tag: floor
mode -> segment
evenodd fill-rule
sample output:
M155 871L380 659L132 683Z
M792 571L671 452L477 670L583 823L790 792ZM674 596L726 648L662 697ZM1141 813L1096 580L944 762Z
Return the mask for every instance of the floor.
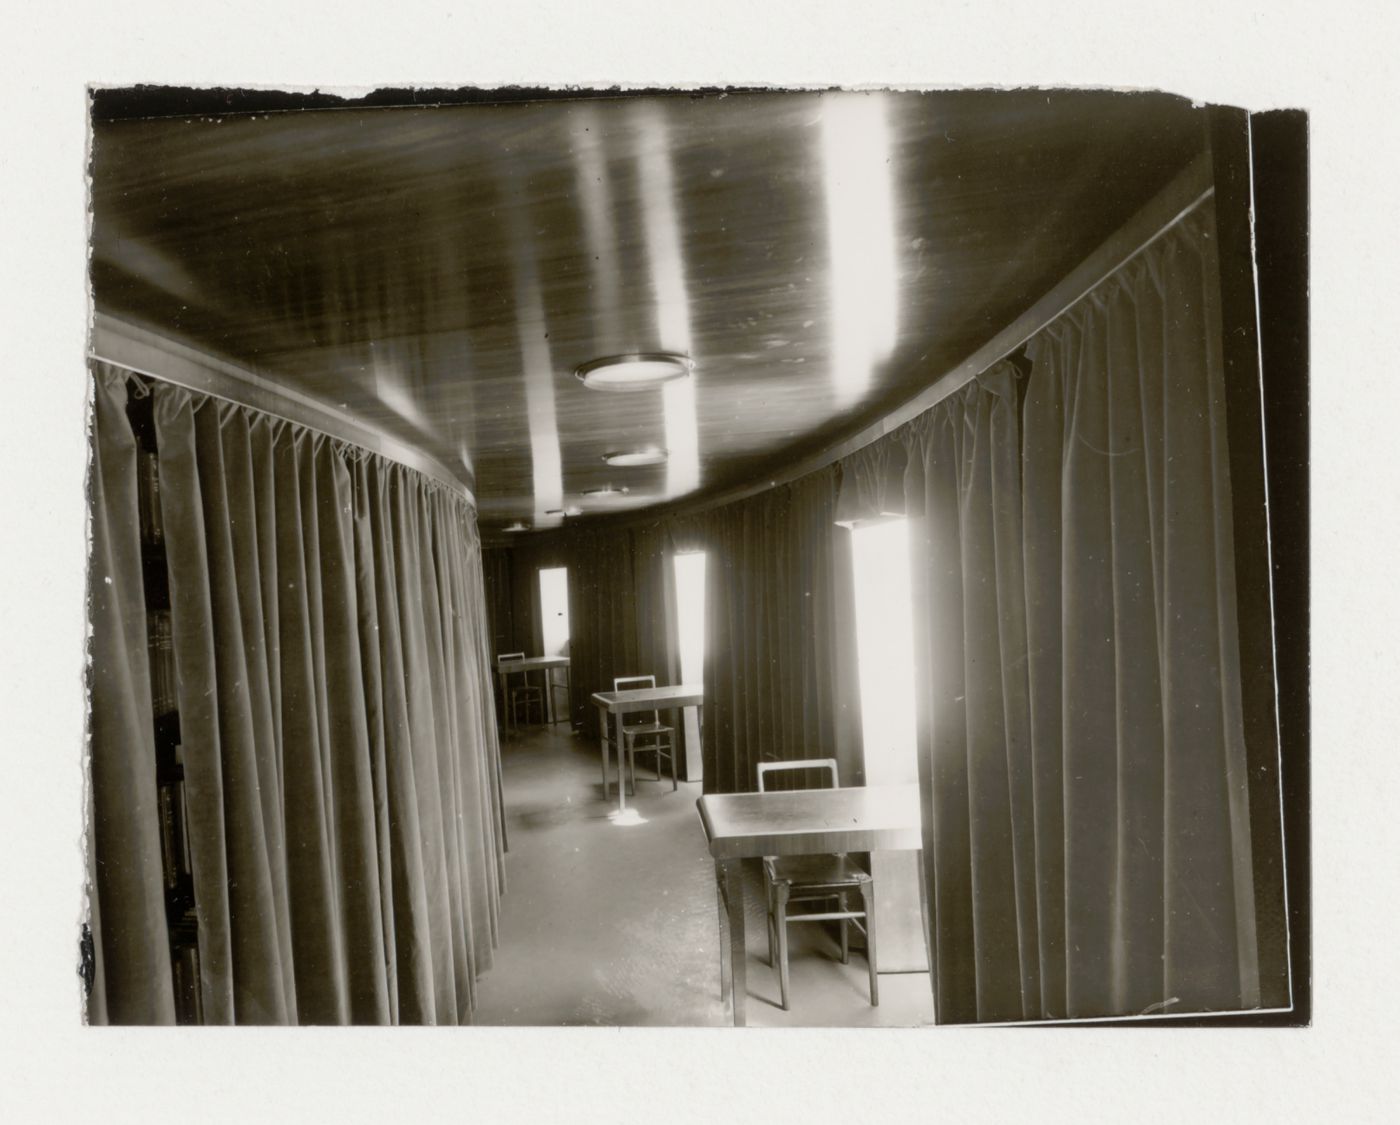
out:
M637 824L615 824L616 792L604 801L597 744L581 736L538 728L503 741L503 767L509 843L506 892L502 898L500 940L494 964L480 979L475 1023L489 1025L728 1026L732 1017L719 998L719 944L714 870L695 808L701 785L651 781L641 759L638 764ZM781 1011L776 973L768 965L760 872L756 864L747 874L748 1020L750 1026L911 1026L932 1023L932 1001L927 973L880 974L880 1006L869 1005L867 966L855 932L849 965L841 965L835 932L818 923L790 927L791 1011Z

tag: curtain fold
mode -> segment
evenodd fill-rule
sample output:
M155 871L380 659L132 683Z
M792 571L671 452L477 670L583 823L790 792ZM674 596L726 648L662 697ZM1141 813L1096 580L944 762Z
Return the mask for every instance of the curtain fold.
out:
M137 447L126 414L125 374L99 364L94 371L93 451L89 479L92 541L89 567L90 659L90 775L88 805L88 897L97 968L86 1010L90 1024L174 1024L175 1014L170 953L164 903L152 703L137 498Z
M1023 887L1035 866L1027 839L1033 820L1027 792L1029 747L1025 663L1024 599L1020 573L1019 432L1015 375L1009 364L1002 364L933 409L918 429L917 463L922 469L923 506L910 537L927 641L921 647L921 779L932 795L933 818L925 827L934 921L938 930L937 987L941 1013L973 1010L981 1020L1025 1019L1022 944L1036 924Z
M1209 212L1183 221L1029 343L1030 378L1004 362L929 412L915 429L909 496L916 511L914 571L922 607L921 769L930 800L925 846L935 919L938 1008L941 1023L1241 1009L1259 1004L1247 784L1240 705L1229 480Z
M638 608L632 538L627 532L578 529L569 536L567 552L559 565L566 565L571 627L570 643L573 722L594 738L598 735L597 709L588 700L593 691L611 691L615 677L650 673L640 663L637 633Z
M633 566L636 594L637 674L655 674L658 684L678 684L680 680L679 654L677 647L674 567L675 547L669 527L663 525L650 525L632 530Z
M511 551L516 598L532 565L569 565L575 638L575 716L593 725L586 699L619 671L659 671L666 650L668 561L675 549L707 550L704 778L707 793L752 790L758 761L837 754L844 780L861 777L846 535L832 523L907 514L915 604L920 772L939 1022L1003 1021L1249 1009L1260 1003L1254 869L1242 710L1230 482L1212 210L1208 205L1186 216L1029 342L1023 357L996 364L972 383L839 465L736 503L633 528L573 532Z
M152 393L172 625L205 1023L453 1023L470 1021L475 976L490 963L501 874L499 793L480 556L473 516L463 500L406 468L258 412L156 382ZM140 759L138 743L122 744L94 722L94 744L110 754ZM98 442L117 445L131 436L104 424ZM124 850L97 840L98 859L119 860ZM96 636L115 635L95 617Z
M831 467L709 514L706 577L706 633L703 770L705 792L740 792L756 790L758 762L834 756L837 740L836 628L833 552L836 470ZM804 784L808 779L787 774L788 784Z
M493 658L498 653L517 651L513 606L512 553L509 549L500 548L482 551L482 570L489 639L488 650Z

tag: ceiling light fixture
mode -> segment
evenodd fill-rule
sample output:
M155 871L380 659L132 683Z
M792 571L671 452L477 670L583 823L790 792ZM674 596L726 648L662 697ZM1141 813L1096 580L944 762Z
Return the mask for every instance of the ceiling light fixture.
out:
M583 494L592 497L612 497L626 494L630 490L625 486L616 487L611 485L606 485L600 487L592 488L583 490Z
M589 389L614 391L628 391L649 389L689 375L694 364L688 357L674 353L633 353L596 359L580 365L575 370L575 375Z
M603 461L611 466L624 467L651 466L665 463L669 455L666 449L655 446L646 446L634 449L609 452L603 455Z

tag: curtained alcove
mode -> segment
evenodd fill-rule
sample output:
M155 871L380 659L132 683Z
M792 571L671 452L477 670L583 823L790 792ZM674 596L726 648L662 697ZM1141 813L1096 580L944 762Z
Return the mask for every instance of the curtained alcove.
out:
M88 1016L93 1023L173 1023L172 960L195 967L183 983L205 1023L470 1023L475 976L490 964L504 873L494 708L491 702L480 553L473 508L462 494L403 465L273 415L100 363L94 365L91 722L91 917L96 965ZM172 877L172 849L186 852L188 886ZM170 696L160 707L152 689L153 666ZM153 636L163 613L169 626L164 647ZM138 498L138 476L145 471L149 489Z
M944 1024L1284 1012L1295 1001L1283 858L1280 742L1265 458L1247 153L1225 115L1180 103L967 94L900 97L888 128L879 97L746 95L756 129L720 130L721 99L619 100L608 131L603 104L497 105L473 114L370 112L185 129L118 121L105 133L95 254L91 602L91 1023L467 1023L499 935L506 818L494 657L545 651L540 570L568 568L569 725L530 732L506 764L543 782L524 826L562 853L552 819L611 830L593 792L598 713L590 698L624 674L680 683L679 554L705 552L703 744L680 757L693 794L747 793L763 763L835 757L845 786L887 777L863 745L853 528L899 518L908 546L913 697L923 869L896 898L926 897L934 1017ZM896 253L864 286L851 258L808 267L823 199L834 218L892 236ZM232 143L275 163L244 223L213 153ZM200 280L198 316L150 270L165 239ZM668 368L649 394L594 394L598 365ZM598 831L589 873L610 872L617 839ZM545 764L590 767L588 787L570 790ZM861 200L842 196L846 167L871 173ZM832 161L887 133L892 147ZM845 346L877 331L868 363ZM203 208L214 197L231 208L222 228ZM901 208L884 215L888 171ZM306 200L332 203L309 222Z
M500 549L487 574L514 589L514 644L528 643L529 592L540 564L570 567L576 722L589 723L587 695L629 670L667 669L674 642L657 588L658 562L677 541L707 550L704 791L752 791L758 761L838 756L845 778L861 779L859 699L853 688L848 522L897 512L908 516L915 596L920 768L937 1020L952 1024L1286 1007L1289 998L1281 884L1268 876L1280 857L1276 746L1246 745L1240 655L1239 617L1215 209L1207 192L1088 292L1032 334L1012 359L993 363L919 414L825 468L734 502L591 530L567 529Z

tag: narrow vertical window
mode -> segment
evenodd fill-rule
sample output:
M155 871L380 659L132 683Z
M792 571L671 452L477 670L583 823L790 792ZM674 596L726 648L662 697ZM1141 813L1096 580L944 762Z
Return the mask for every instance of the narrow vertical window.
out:
M543 656L568 656L570 633L568 596L567 567L540 569L539 574Z
M865 781L870 787L918 782L913 656L913 613L906 519L892 519L852 529L853 566ZM926 972L928 965L920 917L917 866L910 852L874 852L869 859L878 890L875 907L879 943L877 972Z
M858 527L852 531L859 672L866 782L871 785L896 784L917 780L911 588L908 558L907 520L895 519Z
M703 552L677 554L674 559L680 677L684 684L702 684L704 677L705 645L705 573L706 557ZM685 709L684 714L684 776L687 781L700 780L701 760L700 733L695 709Z
M705 651L704 615L706 555L702 552L677 554L674 558L677 600L678 642L680 661L680 673L683 683L702 683Z

